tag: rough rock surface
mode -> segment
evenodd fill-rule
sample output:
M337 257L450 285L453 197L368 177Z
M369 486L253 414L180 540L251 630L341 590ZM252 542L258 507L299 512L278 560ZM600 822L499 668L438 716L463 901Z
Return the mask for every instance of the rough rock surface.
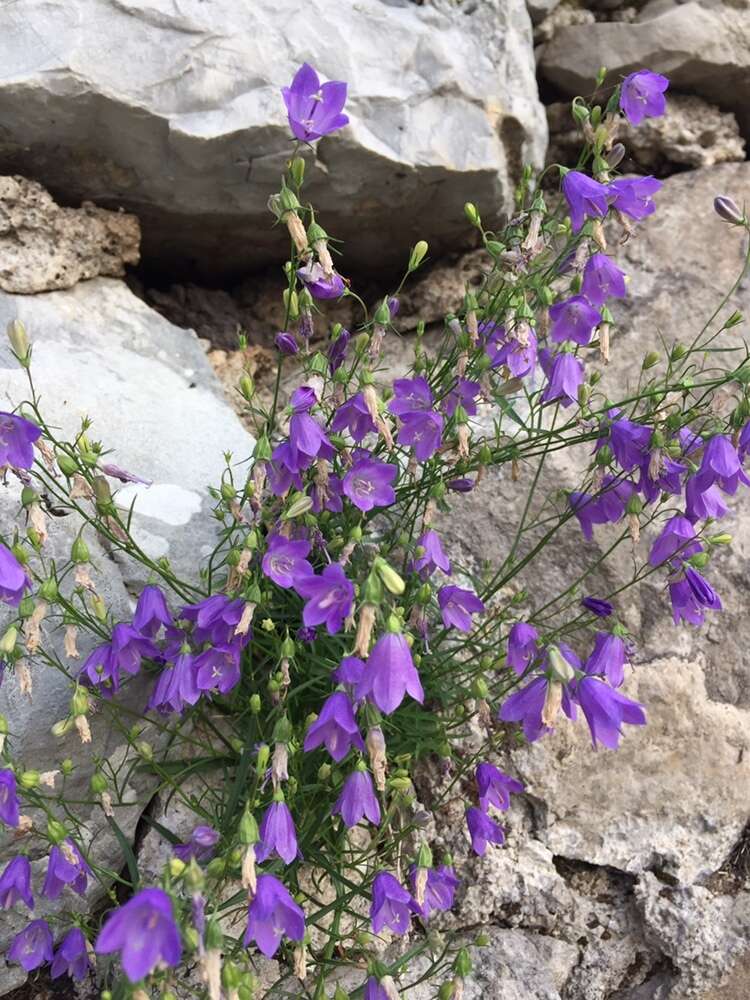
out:
M617 138L626 146L627 156L619 169L625 172L639 172L664 177L686 168L709 167L722 162L740 162L745 160L745 147L734 112L724 112L701 98L674 93L669 96L667 115L656 119L647 119L636 129L623 120ZM581 136L572 119L569 103L559 102L547 107L550 141L547 161L575 167L581 147Z
M144 257L169 268L236 275L281 256L282 235L265 209L292 148L280 93L301 61L312 60L325 77L348 80L350 125L341 133L322 139L308 157L308 193L328 231L346 242L348 267L390 267L419 237L448 247L467 231L459 206L470 197L497 206L506 205L523 161L541 162L546 144L546 125L536 86L530 20L523 0L481 0L471 5L389 5L377 0L313 0L301 6L264 0L242 5L230 0L183 4L160 0L19 0L0 5L0 169L30 176L74 198L136 210L144 231ZM390 241L384 248L377 220L391 219Z
M101 209L87 202L80 209L60 208L41 185L21 177L0 177L0 291L27 294L71 287L81 280L98 276L123 277L126 266L139 263L140 226L135 215Z
M608 67L610 81L615 82L623 75L645 66L670 78L672 90L695 94L736 113L743 133L747 136L750 123L747 110L750 93L750 10L745 3L701 3L693 3L647 5L634 23L607 21L559 28L539 52L539 66L542 76L570 96L592 92L600 66Z
M49 422L74 434L84 413L94 420L91 434L113 449L110 460L153 481L152 487L123 487L118 497L129 504L135 498L134 535L151 556L167 555L178 574L195 580L199 558L213 547L206 486L219 481L223 466L222 451L232 451L237 463L247 459L253 443L227 404L195 335L172 326L115 279L97 278L68 290L30 296L0 295L0 329L12 318L22 318L33 341L35 382ZM34 689L32 701L20 694L16 678L7 678L0 691L0 711L12 720L15 756L38 770L52 770L67 756L78 764L66 787L71 798L87 799L92 768L90 755L81 753L76 734L55 741L49 727L67 716L70 690L63 674L39 664L33 668ZM124 619L131 609L130 591L141 574L106 551L89 535L86 539L92 554L94 582L116 618ZM99 806L93 806L86 819L96 862L119 871L123 853ZM0 407L7 410L26 397L24 378L5 341L0 344ZM150 782L139 776L132 786L131 806L117 811L116 820L129 838L150 795ZM96 751L116 764L123 747L118 733L103 716L92 721ZM68 553L78 526L51 517L49 546L53 555ZM0 524L5 535L19 516L19 489L8 485L0 493ZM5 950L9 937L26 922L20 911L0 914L0 949ZM18 966L0 963L0 994L24 980ZM77 665L65 659L60 634L53 641L63 663L74 671ZM45 864L40 856L34 868L41 878ZM51 908L70 907L70 899L64 898ZM145 692L133 691L141 707ZM4 843L0 851L6 855L11 845Z

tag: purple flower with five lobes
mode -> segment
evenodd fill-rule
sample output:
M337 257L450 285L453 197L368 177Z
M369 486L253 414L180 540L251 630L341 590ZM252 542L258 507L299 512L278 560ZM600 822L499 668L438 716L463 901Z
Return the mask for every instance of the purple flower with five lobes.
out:
M707 518L719 519L727 514L729 510L723 499L722 495L718 486L714 484L703 490L696 477L692 475L685 484L685 513L687 518L694 523L699 520Z
M217 692L222 695L229 693L239 682L241 675L239 643L220 645L208 648L194 658L194 665L196 684L200 692L208 691Z
M574 682L575 697L583 712L590 730L593 748L597 749L597 742L611 750L618 747L623 725L646 725L646 715L642 705L628 698L599 679L593 676L585 676Z
M537 644L538 634L537 629L525 622L517 622L510 629L507 642L507 663L519 676L526 672L530 665L539 653L539 649Z
M409 646L404 636L398 632L388 632L379 638L369 655L362 678L357 687L356 694L357 699L369 698L384 714L389 715L398 708L407 693L415 700L421 704L425 698L419 675L413 661Z
M350 656L342 659L338 668L332 672L332 679L337 683L352 686L356 686L360 681L364 673L365 667L364 661L359 658L354 656Z
M474 626L471 615L485 611L485 605L473 591L452 585L447 585L440 588L438 595L438 601L444 626L447 628L454 627L466 633L471 632Z
M497 327L496 331L488 341L485 350L489 357L493 368L505 364L514 377L521 378L529 374L535 367L537 360L537 338L530 326L526 334L525 343L507 333L504 327Z
M609 186L610 191L613 197L612 205L618 211L636 220L641 220L655 212L655 206L651 197L662 188L662 183L652 176L633 178L622 178L612 181Z
M33 444L41 436L41 429L35 424L15 414L0 411L0 467L7 465L22 469L31 469L34 459Z
M610 186L601 184L588 176L578 171L568 171L562 179L562 191L568 203L573 232L578 232L587 218L603 218L607 214L611 198Z
M439 448L442 441L443 421L442 415L433 411L408 413L401 417L401 423L398 433L398 443L404 447L413 447L415 457L421 462L429 460Z
M296 355L299 350L299 346L293 333L286 331L280 331L275 335L274 342L277 349L282 355L291 356Z
M198 861L208 861L213 855L214 849L220 838L220 834L210 825L200 824L192 830L188 843L178 844L173 847L173 854L178 858L186 862L194 858Z
M295 579L313 574L313 567L305 557L310 553L311 543L305 539L294 540L275 533L268 536L268 548L262 560L262 572L276 584L283 588L290 588L294 586Z
M624 639L616 633L602 632L597 632L594 639L594 647L584 665L584 671L590 675L605 676L611 686L617 688L621 686L624 680L624 667L629 661L628 647Z
M67 975L78 981L85 979L92 967L88 954L86 938L80 928L71 928L59 944L51 963L50 974L53 980L63 975Z
M460 881L451 866L443 865L437 868L428 869L424 891L424 900L421 906L412 897L411 909L424 920L428 920L431 914L436 911L449 911L453 905L455 893ZM413 892L416 892L418 873L417 865L411 865L409 875Z
M295 409L290 420L288 448L287 454L289 468L296 472L308 467L317 456L326 457L331 448L330 443L322 427L304 408ZM292 405L295 405L293 396ZM302 390L297 390L296 395Z
M538 676L508 697L501 707L497 717L503 722L521 722L526 740L533 742L552 730L542 720L543 710L547 699L550 683L546 676ZM562 708L568 718L575 721L577 714L575 704L571 698L567 686L562 687ZM559 647L563 650L564 643Z
M6 825L14 828L18 826L20 817L15 774L9 769L1 769L0 774L0 820Z
M294 900L284 885L274 876L270 874L258 875L256 892L248 908L248 924L243 940L246 948L254 941L262 953L268 958L272 958L278 950L283 936L295 941L302 941L305 933L305 919L303 910Z
M331 430L335 433L339 433L345 430L349 432L353 441L358 444L370 433L375 432L377 429L366 403L362 392L358 392L338 407L331 423Z
M244 612L245 602L242 598L232 599L224 594L214 594L200 602L182 608L180 617L194 623L193 638L197 644L208 643L219 645L229 643L235 638L235 630Z
M642 494L647 503L653 502L664 492L676 495L682 493L682 476L687 470L687 466L674 460L665 454L659 455L657 479L653 478L651 474L651 454L645 454L641 463L637 491Z
M669 581L669 591L675 625L682 621L699 626L704 623L704 609L717 610L722 610L722 603L719 596L704 577L692 567L685 565L684 570L684 576Z
M375 793L371 777L362 764L347 777L341 792L332 809L332 815L340 815L347 828L352 828L365 819L377 827L381 819L381 812L379 803Z
M143 589L138 599L132 623L134 628L143 636L153 639L157 634L161 626L168 628L173 624L172 616L169 611L163 591L157 585L147 585Z
M628 75L621 84L619 105L631 125L639 125L645 117L660 117L665 113L666 105L664 94L669 85L669 80L662 75L646 70L639 70Z
M54 845L50 851L46 875L42 890L42 895L49 899L57 899L62 893L66 884L79 895L84 895L88 884L88 876L93 873L76 845L71 839L67 838L59 845Z
M548 381L541 398L544 403L559 402L564 408L577 402L579 388L584 378L584 368L582 362L571 353L563 351L552 357L547 373Z
M475 776L480 806L483 811L487 812L490 805L500 810L507 810L510 805L510 794L518 794L524 791L525 787L523 783L505 774L492 764L486 762L479 765L476 769Z
M30 972L53 959L53 938L51 930L47 922L41 918L30 922L21 932L15 936L7 952L7 958L12 961L18 962L26 972Z
M593 536L593 528L594 524L617 523L625 514L628 501L636 492L634 484L625 480L619 480L608 474L603 480L598 496L593 497L588 494L574 491L569 494L568 499L569 504L580 524L584 537L590 541Z
M653 544L649 556L649 562L652 567L656 567L672 559L684 560L697 553L702 551L702 546L696 537L694 525L685 517L681 515L675 515L667 521L656 540Z
M374 933L378 934L386 927L397 934L402 935L408 931L411 920L411 907L412 899L410 894L393 875L387 872L380 872L374 879L372 889L372 901L370 911L371 925Z
M287 110L289 124L293 134L300 141L311 142L348 124L349 118L342 113L347 95L347 84L342 81L328 81L322 85L314 68L307 63L303 63L296 73L290 86L282 88L282 94Z
M339 369L345 360L348 348L351 338L351 334L349 330L342 328L337 337L330 342L327 352L327 356L329 364L329 372L332 376Z
M263 862L275 854L287 864L291 864L298 855L298 847L295 828L291 813L284 800L282 792L276 792L278 798L269 805L264 814L259 830L260 840L256 847L256 857L259 862Z
M449 576L451 572L451 563L444 551L438 534L433 530L429 529L422 534L417 542L417 548L423 550L422 554L417 556L413 563L413 569L418 572L424 577L431 575L437 568Z
M571 341L583 346L589 344L594 329L602 320L601 314L583 295L575 295L553 305L549 308L549 315L552 322L550 333L550 339L554 342Z
M135 675L139 672L143 658L160 659L160 651L150 638L142 635L133 625L126 623L119 623L113 627L110 645L110 655L116 671L122 670L131 675Z
M428 383L423 377L419 376L411 379L396 379L393 384L394 396L388 404L389 411L396 416L403 417L409 414L431 411L433 404L433 395Z
M0 542L0 600L12 607L17 607L23 598L25 590L30 587L30 582L26 572L11 551Z
M376 507L386 507L394 503L396 498L392 483L396 480L397 470L393 464L381 462L371 457L360 457L343 479L343 492L356 507L366 513Z
M161 963L173 968L179 964L182 953L180 933L174 918L172 901L166 892L158 888L145 888L136 893L131 899L108 916L95 942L95 951L99 954L120 953L121 964L127 978L133 983L146 977Z
M709 486L716 484L727 494L734 495L739 484L750 485L750 480L744 472L737 450L726 435L714 435L705 445L700 466L695 476L697 486L702 490L706 490Z
M304 751L309 752L324 744L332 758L338 763L342 761L352 747L364 752L365 748L354 714L352 703L347 694L341 691L336 691L328 697L322 708L319 716L308 729L304 741Z
M363 996L363 1000L390 1000L389 995L378 979L374 976L369 976L365 984Z
M336 299L340 298L344 293L346 286L343 278L336 272L328 275L318 262L311 262L297 269L297 274L307 289L314 298L323 300Z
M480 856L485 855L488 844L502 845L505 841L505 834L503 828L478 807L471 807L466 810L466 821L473 851Z
M28 908L34 910L34 900L31 887L31 868L29 858L24 855L18 855L8 863L0 876L0 908L9 910L18 900L23 901Z
M292 486L299 491L302 491L303 485L301 477L298 472L291 472L283 462L279 461L266 461L265 467L269 488L274 496L284 496ZM277 452L284 446L280 444L275 451Z
M602 253L596 253L589 258L584 270L581 292L593 305L602 306L609 297L622 298L627 294L624 274L614 263L612 258Z
M146 708L156 710L163 714L182 713L186 705L195 705L202 694L197 681L196 657L190 652L181 652L175 658L173 663L167 663L160 674Z
M611 448L617 462L624 471L630 471L641 464L648 455L652 434L651 428L633 422L626 418L619 418L613 420L605 430L604 436L598 439L596 446L596 450L608 443Z
M611 616L613 612L613 605L608 601L591 596L586 596L581 599L581 605L597 617L604 618Z
M303 609L303 622L306 627L325 624L329 634L334 634L340 631L345 620L351 612L354 598L354 588L339 563L331 563L323 569L321 574L301 577L294 585L296 591L306 602Z
M481 387L479 382L458 377L454 386L447 395L442 404L447 416L452 417L458 405L462 406L468 416L475 416L478 411L476 399L480 393Z

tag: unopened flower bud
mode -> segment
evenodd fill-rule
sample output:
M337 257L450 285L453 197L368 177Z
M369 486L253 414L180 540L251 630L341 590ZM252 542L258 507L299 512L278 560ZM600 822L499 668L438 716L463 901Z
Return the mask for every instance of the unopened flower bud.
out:
M415 245L411 253L408 266L409 272L416 270L422 262L428 251L428 243L423 240L419 240Z
M605 157L607 163L611 170L612 169L616 168L623 160L626 154L626 147L621 143L615 143Z
M642 367L644 371L654 366L659 363L660 357L658 353L654 351L651 351L646 354L643 360Z
M18 634L17 630L14 626L10 626L6 631L0 640L0 653L7 655L11 654L15 648Z
M47 836L52 843L57 845L63 842L67 838L68 833L65 827L58 821L53 818L49 818L47 824Z
M722 195L715 198L713 203L715 212L725 221L733 225L744 225L746 221L744 215L736 203L731 197Z
M554 679L563 684L569 683L575 676L574 668L562 654L557 646L553 645L548 647L547 653L550 672Z
M403 594L405 590L405 583L401 576L382 558L380 556L374 560L373 566L383 583L390 593L397 596Z
M7 335L13 351L19 361L24 367L28 367L30 345L25 327L22 321L15 319L9 322L7 326Z
M307 513L312 509L313 503L313 498L308 495L297 493L293 495L290 505L282 515L282 520L291 520Z
M470 202L464 204L464 213L468 221L473 225L481 229L481 220L476 206Z

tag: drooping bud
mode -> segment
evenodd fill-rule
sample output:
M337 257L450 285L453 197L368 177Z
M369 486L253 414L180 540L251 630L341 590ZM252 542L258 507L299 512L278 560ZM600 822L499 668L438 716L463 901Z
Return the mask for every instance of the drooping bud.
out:
M722 195L715 198L713 204L715 212L725 221L733 225L745 225L746 221L744 214L739 208L735 201L731 197Z

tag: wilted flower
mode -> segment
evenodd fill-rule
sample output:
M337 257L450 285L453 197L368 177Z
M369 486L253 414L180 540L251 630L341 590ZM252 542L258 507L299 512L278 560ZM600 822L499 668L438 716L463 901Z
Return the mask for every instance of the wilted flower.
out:
M659 117L664 114L666 106L664 94L669 85L669 80L662 75L646 70L640 70L628 75L622 83L620 93L620 107L631 125L639 125L645 117Z
M84 895L87 887L88 877L93 873L72 839L68 838L59 845L51 847L46 876L42 890L42 894L50 899L58 899L66 885L80 895Z
M41 428L24 418L11 413L0 412L0 467L8 465L21 469L31 469L34 459L33 444L41 436Z
M60 943L52 961L50 972L52 980L66 974L75 980L81 981L86 978L91 968L91 962L88 955L86 938L80 928L71 928Z
M29 858L24 855L18 855L7 864L0 877L0 908L9 909L19 900L24 902L29 909L34 909L34 901L31 886L31 868Z
M348 776L340 794L332 810L333 815L339 814L348 828L355 826L365 818L376 826L380 824L381 814L380 806L374 790L371 776L362 766Z
M290 128L297 139L304 142L311 142L348 124L349 118L342 113L347 94L347 83L340 81L329 81L321 85L318 75L310 64L304 63L297 71L289 87L282 88L282 95L287 109Z
M424 898L421 905L417 904L415 900L412 901L412 909L420 915L426 921L434 911L447 911L452 908L456 889L460 883L452 867L447 865L428 869L424 891ZM413 865L410 870L410 877L412 884L413 896L416 892L417 868Z
M304 749L307 753L324 743L333 760L339 763L353 746L364 753L364 744L354 716L353 706L348 696L341 690L330 695L323 706L320 714L307 731L304 742Z
M48 962L52 961L53 955L53 937L48 923L42 919L38 919L31 922L19 933L15 936L8 949L7 955L8 959L19 963L26 972L30 972Z
M475 775L480 805L483 811L487 812L490 804L501 810L508 810L510 803L510 793L517 794L523 792L525 787L523 783L505 774L492 764L484 762L477 766Z
M168 894L159 888L146 888L139 891L128 901L108 916L95 943L95 951L100 954L119 952L124 973L132 983L147 977L161 962L173 968L179 964L182 953L180 933L174 919L172 902Z
M472 614L479 613L485 611L485 605L473 591L452 585L445 585L438 591L438 601L443 622L446 628L454 627L464 632L470 632L473 628Z
M502 845L505 840L505 834L503 828L493 820L481 809L475 807L471 807L466 810L466 820L471 840L472 848L477 855L481 856L485 854L488 844Z
M384 714L391 714L401 703L406 693L420 703L424 702L424 692L406 640L401 633L389 632L378 639L367 660L363 676L357 687L356 695L358 699L369 697Z
M341 565L337 563L331 563L323 569L322 574L303 576L294 584L297 593L306 600L303 611L303 622L307 627L325 624L329 634L334 634L341 630L344 621L352 611L354 590Z
M248 925L243 941L246 948L254 941L262 953L268 958L272 958L278 949L283 936L295 941L302 941L305 933L305 921L303 909L295 902L286 888L276 877L270 874L258 875L256 892L248 908Z
M372 889L372 902L370 912L371 921L373 932L378 934L386 927L395 933L402 935L406 933L409 928L411 920L410 910L411 896L408 892L393 875L387 872L380 872L374 879Z

